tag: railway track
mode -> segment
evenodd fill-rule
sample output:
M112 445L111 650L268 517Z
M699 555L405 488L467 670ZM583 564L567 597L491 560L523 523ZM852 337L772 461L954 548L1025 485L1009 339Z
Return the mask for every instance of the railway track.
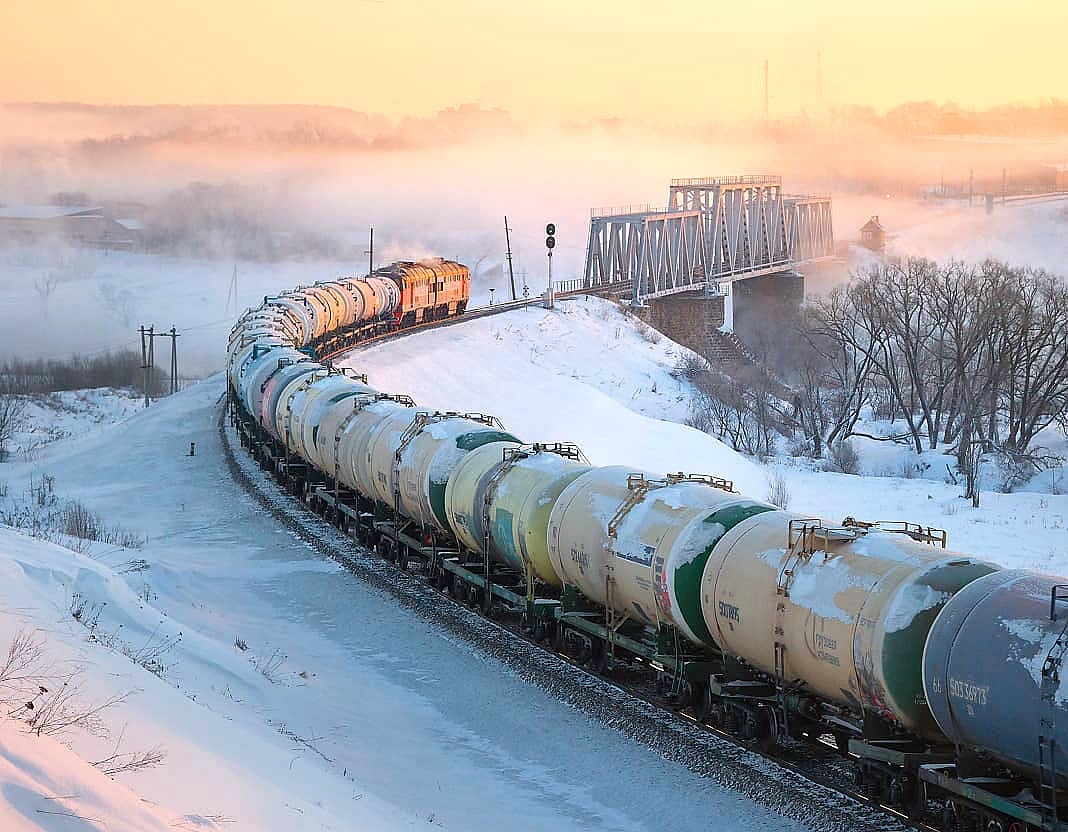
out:
M726 735L701 724L689 711L676 709L659 700L651 684L642 678L608 679L595 674L568 658L529 639L518 620L489 619L433 587L428 578L386 562L353 540L283 490L248 454L234 452L240 443L236 428L227 424L225 407L220 408L218 423L221 445L231 477L266 511L314 551L337 562L367 584L391 596L425 620L501 662L526 681L671 760L782 815L819 831L854 829L860 832L890 832L918 828L917 824L857 793L852 786L850 761L829 747L798 743L765 755ZM496 314L538 303L538 299L472 311L459 321ZM434 322L371 339L376 343L419 329L451 325L459 320Z
M543 304L544 296L495 304L466 311L461 315L425 322L364 339L360 342L359 347L387 342L418 332L439 328L449 327L481 318L497 315L520 309ZM603 287L599 287L588 290L580 289L557 293L554 298L558 301L571 300L588 295L603 296L611 293L615 287L610 284ZM318 356L319 360L325 363L353 350L355 347L350 345L334 351L324 353Z

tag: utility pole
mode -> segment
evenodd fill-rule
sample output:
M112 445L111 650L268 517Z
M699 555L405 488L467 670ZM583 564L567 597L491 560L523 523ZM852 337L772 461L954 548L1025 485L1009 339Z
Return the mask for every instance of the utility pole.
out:
M145 402L145 408L150 405L150 386L152 379L152 370L154 370L154 338L171 338L170 373L170 382L169 393L176 393L179 389L178 361L177 359L176 340L180 335L173 326L169 331L154 333L154 326L142 326L138 329L141 337L143 378Z
M514 277L512 255L510 244L509 227L507 217L505 214L504 219L504 223L506 238L507 258L512 298L513 301L517 300L515 279Z
M236 263L235 262L233 269L232 277L229 286L226 304L226 314L231 314L231 299L233 306L233 310L232 314L236 314L237 310L238 298L237 293L238 289L237 282L238 279Z
M369 249L364 251L364 253L369 255L369 274L373 273L374 240L374 231L373 226L370 229L370 240Z
M170 390L171 394L177 393L179 389L178 367L176 347L176 340L179 335L173 326L168 333L162 333L160 337L170 337L172 342L171 347L171 367Z
M150 378L154 363L154 351L153 347L154 337L153 326L146 327L142 325L139 329L141 337L143 378L144 394L144 404L146 408L150 405L150 394L149 390Z

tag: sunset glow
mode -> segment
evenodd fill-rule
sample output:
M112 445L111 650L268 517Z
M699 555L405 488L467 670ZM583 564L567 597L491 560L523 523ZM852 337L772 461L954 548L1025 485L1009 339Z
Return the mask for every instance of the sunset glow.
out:
M298 5L242 0L156 4L110 0L94 3L48 1L8 4L0 37L0 101L86 101L115 104L326 104L397 116L424 114L465 101L505 108L526 119L556 121L619 117L661 123L690 123L763 114L763 60L770 65L770 109L773 116L856 104L885 109L907 100L953 101L966 108L1063 97L1068 89L1068 64L1063 39L1068 27L1068 4L1060 0L979 3L906 0L889 5L826 0L817 4L759 0L743 4L626 0L592 3L552 0L533 3L322 0Z

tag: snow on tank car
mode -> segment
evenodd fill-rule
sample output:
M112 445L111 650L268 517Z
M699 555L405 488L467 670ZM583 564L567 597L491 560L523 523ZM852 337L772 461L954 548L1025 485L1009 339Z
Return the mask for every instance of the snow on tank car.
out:
M743 505L749 511L770 511L772 507L739 496L730 482L714 477L673 475L663 479L620 466L592 469L569 484L554 503L548 522L548 552L554 571L566 583L576 586L586 597L655 628L659 622L672 623L697 644L710 644L701 619L698 597L703 559L694 565L700 551L692 541L708 542L706 518L726 505ZM612 597L608 598L608 576L614 578Z
M702 581L701 601L706 627L723 652L740 658L772 678L803 685L804 690L857 712L868 711L924 737L941 737L925 702L921 675L921 656L930 626L945 603L963 587L997 567L928 544L946 540L917 527L901 526L902 535L867 524L848 523L841 528L826 528L819 522L775 509L727 524L710 552Z
M497 419L483 414L467 413L438 412L431 414L419 414L397 439L391 473L393 491L398 499L388 502L401 513L423 525L449 530L445 502L445 493L448 481L457 466L468 453L486 444L503 442L520 443L519 439L505 430Z

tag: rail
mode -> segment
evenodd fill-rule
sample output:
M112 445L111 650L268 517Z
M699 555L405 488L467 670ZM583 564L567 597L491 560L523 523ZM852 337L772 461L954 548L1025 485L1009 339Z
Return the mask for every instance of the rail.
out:
M669 182L671 187L710 187L756 185L781 185L782 177L777 175L740 175L734 176L688 178L673 179Z
M644 203L642 204L632 204L591 209L591 218L611 217L661 212L666 209L654 209L650 203Z

